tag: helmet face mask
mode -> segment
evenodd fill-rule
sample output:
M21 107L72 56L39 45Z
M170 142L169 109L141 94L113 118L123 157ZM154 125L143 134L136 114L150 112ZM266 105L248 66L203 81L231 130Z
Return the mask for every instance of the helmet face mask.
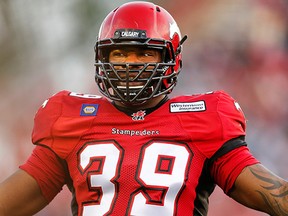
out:
M168 12L156 5L146 2L136 2L125 4L111 12L103 21L95 47L95 63L96 69L95 80L101 93L112 100L128 104L141 104L152 98L165 94L169 94L176 84L178 75L182 66L180 32L174 20ZM160 50L162 57L162 62L136 62L138 63L109 62L109 54L111 50L118 49L124 49L130 47L136 47L140 49L155 49Z
M106 96L111 99L116 101L120 101L126 103L141 103L165 93L169 93L176 83L176 74L165 75L170 66L172 67L176 64L170 63L171 64L163 63L119 63L115 64L111 63L95 63L96 67L98 67L101 74L96 73L96 81L98 85L100 91ZM163 82L165 81L170 83L175 78L174 84L167 88L163 87ZM132 79L129 73L133 73L136 74ZM114 69L120 67L122 69ZM132 83L140 83L137 85ZM120 74L127 74L124 76Z

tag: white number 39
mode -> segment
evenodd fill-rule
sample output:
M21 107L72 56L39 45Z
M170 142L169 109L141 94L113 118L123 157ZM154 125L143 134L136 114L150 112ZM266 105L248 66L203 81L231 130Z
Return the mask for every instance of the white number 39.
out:
M152 142L142 147L136 175L136 179L141 186L150 190L138 190L132 193L131 200L130 212L127 212L128 215L159 215L173 215L175 212L175 203L178 197L187 177L188 168L192 155L191 151L184 145L178 143L160 142ZM108 143L95 144L86 146L80 153L80 167L84 170L89 166L92 158L105 156L105 162L102 173L101 175L90 175L88 180L90 188L97 188L101 187L103 193L100 204L92 205L83 206L83 216L96 216L104 215L111 210L115 194L105 194L105 191L115 191L114 186L115 188L115 178L118 168L119 170L120 151L112 140ZM154 198L147 193L152 190L156 190L159 191L161 195ZM107 183L107 177L111 180ZM104 185L99 185L102 181Z

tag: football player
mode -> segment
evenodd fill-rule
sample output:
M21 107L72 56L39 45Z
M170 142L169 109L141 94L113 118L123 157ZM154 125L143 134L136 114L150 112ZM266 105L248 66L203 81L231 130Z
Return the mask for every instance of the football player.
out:
M107 15L101 26L95 48L96 82L103 96L61 91L45 101L36 114L32 138L35 147L31 155L18 171L0 185L0 215L8 216L19 215L32 215L44 208L61 190L66 184L73 195L71 208L73 215L83 216L112 215L157 215L162 216L207 215L209 197L217 184L226 194L245 206L274 215L288 215L288 183L267 169L250 153L245 140L246 121L238 103L224 91L218 91L188 96L168 97L175 86L182 66L182 46L187 36L182 37L176 22L168 12L161 7L148 2L131 2L122 5Z

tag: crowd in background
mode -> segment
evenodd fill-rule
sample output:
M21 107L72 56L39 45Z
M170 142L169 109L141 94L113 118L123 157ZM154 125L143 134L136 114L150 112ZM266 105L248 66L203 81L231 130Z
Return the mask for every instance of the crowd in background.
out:
M265 166L284 178L288 178L287 162L288 140L288 0L205 0L201 1L191 0L157 0L153 2L165 8L173 15L184 35L189 35L184 45L184 66L179 78L179 82L172 95L191 94L221 89L227 91L239 102L247 118L247 141L252 152ZM0 146L0 182L17 169L18 165L24 162L33 148L30 137L33 125L34 114L45 99L60 90L65 89L77 92L99 94L94 81L94 57L93 48L101 22L107 13L117 6L127 1L81 0L45 1L20 1L14 0L0 2ZM257 216L262 214L245 208L225 196L217 187L211 198L211 209L209 216L230 216ZM70 215L69 202L71 196L66 187L62 193L44 210L36 215L40 216L53 215L57 216Z

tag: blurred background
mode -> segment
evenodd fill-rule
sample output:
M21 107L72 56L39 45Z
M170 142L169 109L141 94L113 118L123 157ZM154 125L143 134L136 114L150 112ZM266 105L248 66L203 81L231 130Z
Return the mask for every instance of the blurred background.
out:
M288 0L204 0L200 1L194 0L154 0L153 2L165 8L174 16L183 34L189 35L184 47L184 67L180 75L179 83L172 95L199 93L219 89L227 91L239 102L248 119L247 140L254 155L267 167L284 178L288 178L287 162L288 140ZM34 114L45 99L64 88L76 92L99 94L94 81L94 53L93 49L101 22L112 9L128 1L120 0L115 1L97 0L37 0L0 0L0 167L0 182L16 170L21 163L25 162L33 147L30 140ZM217 187L211 199L209 216L259 216L264 214L244 208L223 194ZM66 187L46 209L38 213L37 216L70 216L70 202L71 196Z

